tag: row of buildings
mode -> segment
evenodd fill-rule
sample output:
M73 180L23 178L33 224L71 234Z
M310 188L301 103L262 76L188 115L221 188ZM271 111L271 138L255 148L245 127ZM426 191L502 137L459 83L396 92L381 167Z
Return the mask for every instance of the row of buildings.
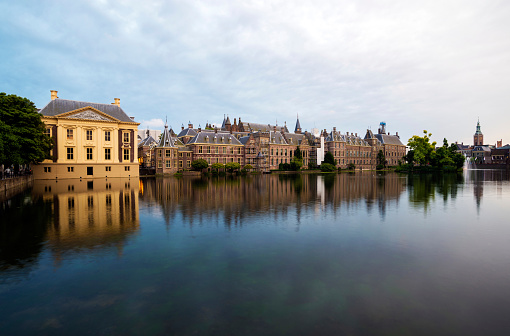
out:
M207 123L205 128L195 128L191 122L176 132L167 125L157 138L148 131L143 139L138 139L138 124L120 108L120 99L116 98L112 104L103 104L60 99L57 91L51 90L51 101L39 111L46 126L46 132L54 141L51 158L32 168L36 179L127 177L139 176L139 167L154 167L157 174L169 174L191 169L191 162L202 158L210 164L235 162L243 166L250 165L253 170L264 172L279 168L280 164L291 163L297 148L301 150L304 167L318 165L323 161L325 152L332 152L338 167L345 168L353 164L358 169L375 169L378 151L383 151L388 165L396 165L407 152L397 133L393 135L386 132L386 123L381 123L377 134L368 129L364 136L351 132L342 133L334 127L329 131L303 132L298 118L293 132L289 131L286 124L282 126L247 122L235 119L232 125L229 117L224 117L222 124L215 127Z
M472 159L477 163L484 164L508 164L510 161L510 144L503 146L503 140L498 140L495 145L484 144L484 139L479 120L478 120L475 132L473 136L473 145L457 144L457 151Z

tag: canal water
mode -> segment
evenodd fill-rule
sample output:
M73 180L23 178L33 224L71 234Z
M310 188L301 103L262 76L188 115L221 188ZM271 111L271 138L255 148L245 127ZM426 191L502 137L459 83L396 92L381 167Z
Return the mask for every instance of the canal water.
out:
M461 174L429 175L408 175L365 173L330 175L280 175L225 178L150 178L132 179L36 181L32 189L2 204L0 220L0 335L381 335L509 335L510 324L510 183L506 171L471 170Z

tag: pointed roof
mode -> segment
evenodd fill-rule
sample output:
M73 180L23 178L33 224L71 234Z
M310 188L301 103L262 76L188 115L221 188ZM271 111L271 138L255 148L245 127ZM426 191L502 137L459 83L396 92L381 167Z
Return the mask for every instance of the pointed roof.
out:
M475 135L482 135L480 123L478 118L478 122L477 123Z
M176 147L174 143L174 139L172 137L167 125L165 125L165 128L162 134L161 135L160 141L157 147Z
M295 132L299 132L301 131L300 120L299 122L299 118L297 115L297 119L295 128Z

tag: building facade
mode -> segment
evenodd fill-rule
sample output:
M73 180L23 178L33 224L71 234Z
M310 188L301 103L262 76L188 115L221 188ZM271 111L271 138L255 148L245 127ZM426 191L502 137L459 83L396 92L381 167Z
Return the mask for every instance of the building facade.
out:
M138 124L124 112L120 106L120 99L114 98L115 103L107 104L93 103L62 99L58 98L57 91L51 90L51 101L40 110L42 120L46 127L46 132L53 140L54 146L50 154L52 158L41 163L33 166L34 179L100 178L109 177L139 177L138 156L136 144Z

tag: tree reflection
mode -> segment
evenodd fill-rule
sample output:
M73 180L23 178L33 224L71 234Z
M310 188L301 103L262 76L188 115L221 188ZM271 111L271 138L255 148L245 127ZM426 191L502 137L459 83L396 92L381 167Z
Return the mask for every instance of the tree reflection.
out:
M462 173L442 173L436 174L412 174L408 176L409 196L409 200L417 207L422 207L426 210L428 209L435 199L436 195L440 195L443 199L445 203L450 198L455 199L458 193L458 188L464 184L464 179Z

